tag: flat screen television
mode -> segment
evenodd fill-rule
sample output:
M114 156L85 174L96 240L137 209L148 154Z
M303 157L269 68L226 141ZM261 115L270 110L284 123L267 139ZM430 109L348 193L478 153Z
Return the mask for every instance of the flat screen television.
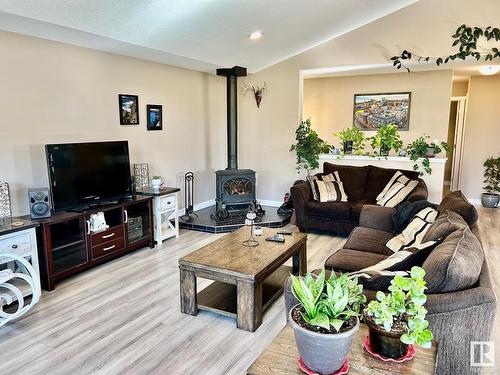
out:
M54 211L61 211L95 205L132 196L129 153L127 141L113 141L108 142L58 144L50 144L45 146L48 167L49 181Z

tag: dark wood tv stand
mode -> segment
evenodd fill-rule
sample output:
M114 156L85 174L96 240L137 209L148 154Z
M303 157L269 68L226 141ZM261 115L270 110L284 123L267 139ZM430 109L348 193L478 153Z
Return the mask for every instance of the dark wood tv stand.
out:
M153 218L152 197L138 195L133 198L121 201L115 204L98 207L82 212L69 212L55 213L52 217L40 220L35 220L41 224L37 229L38 250L40 267L41 284L43 289L50 291L54 290L57 282L63 279L86 270L135 250L148 246L154 248L153 233ZM104 212L108 229L98 232L90 232L89 220L91 213Z

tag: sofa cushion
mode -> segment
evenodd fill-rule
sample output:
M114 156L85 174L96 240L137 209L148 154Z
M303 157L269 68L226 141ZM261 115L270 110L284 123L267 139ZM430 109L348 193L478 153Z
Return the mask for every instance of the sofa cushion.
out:
M382 191L376 198L378 205L388 207L394 207L405 200L418 184L418 180L412 180L403 175L400 171L396 171L392 178L391 178Z
M352 203L348 202L323 202L309 201L306 205L306 214L311 215L318 216L326 218L335 219L349 219L350 215L350 210Z
M350 272L359 270L375 264L387 257L386 255L366 252L347 248L343 248L332 255L325 261L325 268L338 272Z
M469 203L465 196L463 195L461 191L455 191L445 196L439 205L437 209L440 213L444 213L448 209L453 211L459 214L467 223L470 226L476 222L478 218L477 211L473 205Z
M427 283L428 293L441 293L457 291L467 289L473 286L477 283L482 267L484 260L484 253L480 242L468 227L458 230L449 235L445 240L432 251L423 264L423 268L426 272L425 280Z
M365 192L363 198L372 200L376 200L376 198L382 191L385 186L398 170L396 169L392 169L382 168L370 165L368 174L366 182L366 187ZM418 172L407 170L399 170L402 174L408 178L413 180L417 180L419 176Z
M368 166L359 167L353 166L338 165L325 162L323 165L323 174L329 174L337 171L340 179L343 183L345 191L348 196L349 201L356 201L365 198L365 187L369 170Z
M426 207L417 213L407 226L401 233L394 237L386 243L387 247L394 252L398 252L407 247L420 247L421 244L425 243L423 239L427 231L434 222L438 214L437 210L431 207Z
M327 180L325 181L315 180L314 185L317 191L318 197L320 202L347 202L348 198L344 190L343 184L342 182L333 180L334 181Z
M450 234L457 230L466 228L468 225L460 215L455 212L450 210L446 210L446 211L438 215L435 221L429 228L425 234L423 242L441 239L445 239Z
M363 227L356 227L351 233L344 247L364 252L374 253L386 256L392 254L392 251L386 247L386 243L395 235L391 233L375 229Z
M368 205L374 205L375 203L376 202L365 199L363 199L352 203L354 204L351 207L351 215L350 213L351 220L358 221L360 217L363 206Z
M392 216L392 221L393 225L394 233L399 234L407 227L409 223L418 212L425 208L430 207L436 209L438 205L433 204L426 200L420 200L412 202L406 201L397 206L395 211Z

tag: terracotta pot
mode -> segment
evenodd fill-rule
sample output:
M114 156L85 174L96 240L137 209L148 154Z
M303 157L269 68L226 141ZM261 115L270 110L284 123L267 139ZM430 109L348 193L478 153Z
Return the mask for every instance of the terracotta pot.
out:
M401 342L400 337L406 332L403 330L393 330L388 332L382 327L374 323L368 315L364 314L364 319L369 329L369 335L370 345L374 351L384 357L397 359L402 357L407 353L408 345Z
M354 334L359 330L359 320L357 319L356 325L348 331L335 334L327 334L310 331L297 324L292 318L292 314L295 309L301 309L300 303L290 310L289 321L293 329L298 351L303 362L309 369L319 374L333 374L341 368L346 359L351 347Z

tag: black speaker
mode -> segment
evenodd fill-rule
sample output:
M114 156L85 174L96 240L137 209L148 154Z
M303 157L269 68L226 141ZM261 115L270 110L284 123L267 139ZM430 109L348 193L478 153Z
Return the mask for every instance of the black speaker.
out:
M30 215L32 219L46 218L51 216L51 209L49 189L45 188L40 188L38 189L31 189L28 191L28 195L30 211Z

